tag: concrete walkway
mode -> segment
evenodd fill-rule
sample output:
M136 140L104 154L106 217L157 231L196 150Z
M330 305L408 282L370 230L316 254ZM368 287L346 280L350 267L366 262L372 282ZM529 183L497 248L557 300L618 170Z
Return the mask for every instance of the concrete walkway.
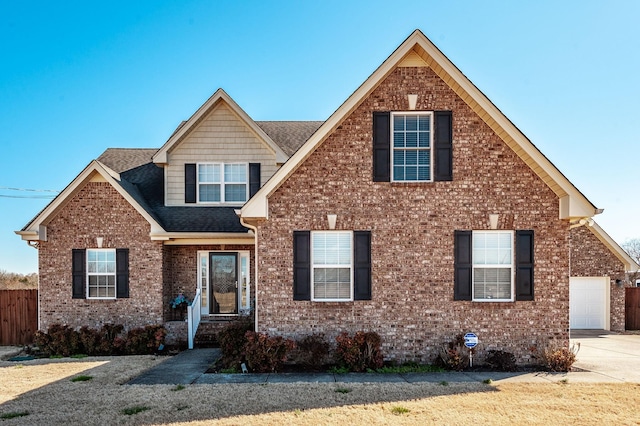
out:
M271 383L357 383L430 383L481 382L489 380L493 382L510 382L543 383L567 381L574 383L580 382L591 383L640 383L640 335L624 335L600 331L572 332L571 343L580 343L580 350L574 366L576 370L568 373L524 372L507 373L503 372L459 372L392 374L360 373L337 374L329 373L285 373L263 374L205 374L206 369L219 357L219 349L195 349L182 352L134 379L128 384L219 384L252 383L256 384Z

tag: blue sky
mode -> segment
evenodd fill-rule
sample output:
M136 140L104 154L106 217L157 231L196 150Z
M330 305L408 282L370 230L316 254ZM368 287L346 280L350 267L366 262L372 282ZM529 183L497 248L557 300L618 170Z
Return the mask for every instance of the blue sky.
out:
M460 69L595 205L606 211L595 219L618 242L640 237L638 189L638 119L640 92L637 76L640 65L640 1L395 1L128 1L2 2L0 9L0 150L0 270L24 273L37 271L37 252L14 234L49 202L50 192L24 191L28 189L60 191L108 147L161 147L181 120L186 119L220 86L252 117L257 120L325 120L373 72L412 31L419 27Z

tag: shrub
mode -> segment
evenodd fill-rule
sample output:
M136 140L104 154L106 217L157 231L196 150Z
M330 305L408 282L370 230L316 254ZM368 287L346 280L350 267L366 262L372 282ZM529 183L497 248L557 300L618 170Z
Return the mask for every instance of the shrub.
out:
M306 336L296 342L295 349L290 359L295 363L309 369L318 370L328 363L330 356L330 345L325 339L325 335L321 333Z
M336 339L337 344L336 353L338 363L352 371L358 372L362 372L368 369L374 370L383 367L383 358L381 350L381 338L376 332L364 332L360 331L351 336L345 332L341 333Z
M128 354L151 354L155 353L160 345L164 343L164 339L167 333L163 326L157 325L148 325L143 328L138 328L130 330L127 334L125 346L125 352Z
M79 334L69 326L57 324L53 324L48 328L47 332L37 331L33 342L37 345L44 356L60 356L67 357L74 354L81 353L81 344Z
M454 340L442 346L439 351L438 357L436 360L436 364L450 370L461 371L469 365L469 360L468 351L464 345L464 337L461 333L455 336Z
M230 322L221 330L217 334L217 339L221 350L222 356L219 363L225 368L238 368L243 359L244 346L246 342L245 334L249 331L253 331L253 322L250 317L241 317Z
M504 351L498 350L489 350L488 352L489 354L486 359L486 363L496 370L501 371L506 371L510 372L518 370L517 369L515 356L512 353Z
M167 331L161 325L148 326L130 330L125 338L120 335L123 329L122 325L107 324L99 331L85 326L76 331L67 326L55 324L50 326L47 332L37 331L35 337L34 342L44 356L62 356L67 357L79 354L84 354L94 356L129 354L152 354L164 340Z
M245 335L246 342L244 348L244 355L249 368L256 372L274 372L279 369L287 358L288 354L295 346L294 341L280 336L271 337L266 334L252 331L247 331Z
M560 347L553 345L548 346L543 350L539 352L537 356L541 361L544 367L550 371L557 372L567 372L571 370L571 367L575 361L581 345L578 342L577 347L575 344L570 347Z

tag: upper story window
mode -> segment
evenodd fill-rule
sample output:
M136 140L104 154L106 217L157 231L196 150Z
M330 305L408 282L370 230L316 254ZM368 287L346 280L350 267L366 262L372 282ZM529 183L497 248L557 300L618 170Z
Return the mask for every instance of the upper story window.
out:
M432 113L392 113L391 144L392 181L423 182L432 181L432 140L433 136L432 127Z
M116 249L87 249L87 292L88 298L95 298L99 299L110 298L116 298Z
M243 203L247 201L248 197L248 164L244 163L202 163L198 165L197 181L198 197L198 202L203 203Z
M472 256L473 266L473 300L480 301L509 301L513 300L514 263L513 232L509 231L474 231Z

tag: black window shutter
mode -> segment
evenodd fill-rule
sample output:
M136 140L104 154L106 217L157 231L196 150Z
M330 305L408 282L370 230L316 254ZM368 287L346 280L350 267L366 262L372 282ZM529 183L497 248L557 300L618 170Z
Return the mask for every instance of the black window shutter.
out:
M523 301L530 301L534 300L534 234L533 230L518 230L516 233L516 240L515 244L516 252L516 300Z
M372 296L371 285L371 231L354 231L354 300L371 300Z
M116 298L129 298L129 249L116 249Z
M249 163L249 198L253 197L258 191L261 185L261 163Z
M472 300L472 231L454 231L454 300Z
M293 300L311 300L311 269L310 246L310 231L293 231L293 274Z
M185 203L196 203L196 164L192 163L188 163L184 165L185 171Z
M72 298L77 299L84 299L86 294L86 249L72 249Z
M377 111L373 113L373 182L389 182L391 177L390 172L391 168L390 161L390 112L381 112Z
M452 111L435 111L435 132L434 155L434 181L449 181L453 180L452 161L453 152L452 141Z

